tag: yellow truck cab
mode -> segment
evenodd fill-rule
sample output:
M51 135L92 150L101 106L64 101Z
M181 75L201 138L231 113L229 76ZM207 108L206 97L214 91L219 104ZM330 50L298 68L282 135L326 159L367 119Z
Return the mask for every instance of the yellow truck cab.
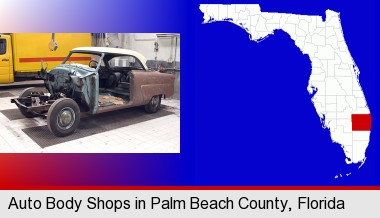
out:
M47 64L48 70L49 70L62 63L62 62L71 50L76 47L91 46L91 33L55 33L53 36L52 33L19 33L1 34L0 32L0 84L12 83L18 80L24 80L38 78L38 73L41 69L41 62L43 62L45 68ZM87 55L78 54L70 58L70 61L74 61L77 63L88 64L91 59L91 57ZM54 50L49 46L52 41L57 44L57 48Z
M0 38L0 83L10 83L14 82L13 66L12 55L11 44L10 46L11 37L8 35L1 35Z

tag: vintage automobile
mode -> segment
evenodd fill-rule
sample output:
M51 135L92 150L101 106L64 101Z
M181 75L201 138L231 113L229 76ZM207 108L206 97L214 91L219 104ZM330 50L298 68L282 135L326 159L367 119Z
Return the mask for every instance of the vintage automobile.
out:
M40 75L44 80L45 86L49 93L46 94L37 88L27 88L20 94L18 98L11 99L11 102L16 104L22 114L26 117L30 118L40 116L47 118L47 124L50 131L57 136L61 137L71 135L79 125L81 113L94 114L137 106L145 106L146 113L154 113L158 111L161 103L161 98L172 97L174 90L174 76L169 74L162 73L148 69L146 65L146 60L144 56L135 51L125 49L102 47L80 47L72 50L62 63L47 73L46 69L41 69ZM87 55L92 58L88 65L78 64L70 62L70 56L77 53Z

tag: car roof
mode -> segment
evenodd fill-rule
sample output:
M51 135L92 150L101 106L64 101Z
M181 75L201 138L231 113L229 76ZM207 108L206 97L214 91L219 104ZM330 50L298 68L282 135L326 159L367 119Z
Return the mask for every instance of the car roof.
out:
M119 48L101 47L78 47L73 49L72 48L72 52L80 52L99 53L103 53L107 54L118 55L133 56L138 59L142 64L145 69L149 69L148 68L146 64L147 60L146 59L141 53L131 50Z

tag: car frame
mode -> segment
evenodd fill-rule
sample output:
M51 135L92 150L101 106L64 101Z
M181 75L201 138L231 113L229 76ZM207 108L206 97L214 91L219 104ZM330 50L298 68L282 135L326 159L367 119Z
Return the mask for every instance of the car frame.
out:
M146 66L146 58L141 54L135 51L126 49L103 47L79 47L72 50L62 63L48 72L41 68L40 77L44 79L45 86L49 93L47 94L37 88L27 88L20 94L18 98L11 99L11 102L16 104L22 114L26 117L30 118L40 116L47 118L47 124L50 131L57 136L61 137L72 134L78 126L80 121L81 113L92 115L110 111L139 106L144 106L147 113L154 113L158 111L161 103L161 98L171 97L174 92L174 84L175 76L170 74L161 73L150 69ZM70 63L70 57L74 54L90 55L92 58L88 66L80 64ZM110 63L115 58L126 58L125 62L129 66L111 66Z

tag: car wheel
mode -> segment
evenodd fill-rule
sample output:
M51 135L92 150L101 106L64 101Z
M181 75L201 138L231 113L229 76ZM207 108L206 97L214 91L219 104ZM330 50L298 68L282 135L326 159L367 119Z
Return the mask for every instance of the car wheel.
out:
M155 113L159 110L161 103L161 95L155 95L157 96L153 96L149 102L149 103L145 105L145 111L149 113Z
M67 98L62 98L55 101L51 106L48 111L47 118L47 122L49 130L55 135L59 137L62 137L70 135L75 131L79 124L80 120L80 109L78 105L74 100Z
M31 88L27 88L22 91L19 96L20 98L24 98L30 96L30 95L35 94L44 95L44 92L40 89L33 87L29 87ZM37 115L31 112L27 112L26 109L22 108L19 108L20 111L25 117L30 118L36 117Z

